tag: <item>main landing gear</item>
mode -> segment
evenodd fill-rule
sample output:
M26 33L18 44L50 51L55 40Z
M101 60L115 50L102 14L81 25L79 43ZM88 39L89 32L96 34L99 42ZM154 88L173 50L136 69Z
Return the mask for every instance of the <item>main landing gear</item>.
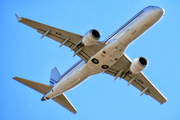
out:
M99 60L95 58L94 57L91 61L95 64L98 64L99 62ZM101 68L106 69L110 68L109 67L108 65L102 65Z
M101 67L104 69L108 69L110 67L107 65L102 65Z
M99 62L99 60L95 58L93 58L92 61L94 64L98 64Z

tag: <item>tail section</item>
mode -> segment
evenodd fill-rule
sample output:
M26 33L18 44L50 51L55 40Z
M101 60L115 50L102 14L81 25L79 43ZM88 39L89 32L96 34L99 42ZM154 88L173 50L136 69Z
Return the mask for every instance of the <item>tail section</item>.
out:
M67 109L71 112L75 114L77 113L76 109L74 107L65 95L66 94L62 94L54 98L51 99L53 100Z
M51 74L49 84L50 86L54 86L55 83L57 83L61 76L61 75L58 69L57 68L56 66L55 69L54 67L51 71Z
M21 78L17 77L14 77L13 79L33 89L45 95L47 93L52 89L52 86L47 85L36 82ZM71 112L75 114L77 113L76 109L74 107L68 99L64 94L62 94L58 96L51 99L53 100L64 107ZM57 67L55 71L57 70L58 72ZM51 74L52 76L54 75L52 74Z

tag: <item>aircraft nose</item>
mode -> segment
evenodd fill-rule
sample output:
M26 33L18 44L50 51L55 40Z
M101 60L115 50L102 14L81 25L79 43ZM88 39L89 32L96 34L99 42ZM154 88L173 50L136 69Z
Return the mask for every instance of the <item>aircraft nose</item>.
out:
M157 6L153 6L153 8L157 15L161 16L165 14L165 10L162 8Z

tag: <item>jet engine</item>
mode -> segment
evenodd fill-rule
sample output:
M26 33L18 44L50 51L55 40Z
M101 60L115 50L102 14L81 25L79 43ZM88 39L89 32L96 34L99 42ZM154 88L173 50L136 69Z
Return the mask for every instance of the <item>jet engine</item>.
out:
M139 73L140 72L146 68L148 64L148 63L147 59L143 57L141 57L134 59L134 60L131 65L130 68L130 73L135 74Z
M100 38L100 36L101 36L99 31L95 29L92 29L86 33L82 40L82 42L84 45L85 46L89 46L97 42Z

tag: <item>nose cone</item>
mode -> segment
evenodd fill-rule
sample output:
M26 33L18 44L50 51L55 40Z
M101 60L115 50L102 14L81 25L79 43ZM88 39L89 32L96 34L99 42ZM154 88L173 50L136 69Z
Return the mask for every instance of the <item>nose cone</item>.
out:
M154 11L155 11L158 16L163 16L165 14L165 10L162 8L157 6L153 6Z

